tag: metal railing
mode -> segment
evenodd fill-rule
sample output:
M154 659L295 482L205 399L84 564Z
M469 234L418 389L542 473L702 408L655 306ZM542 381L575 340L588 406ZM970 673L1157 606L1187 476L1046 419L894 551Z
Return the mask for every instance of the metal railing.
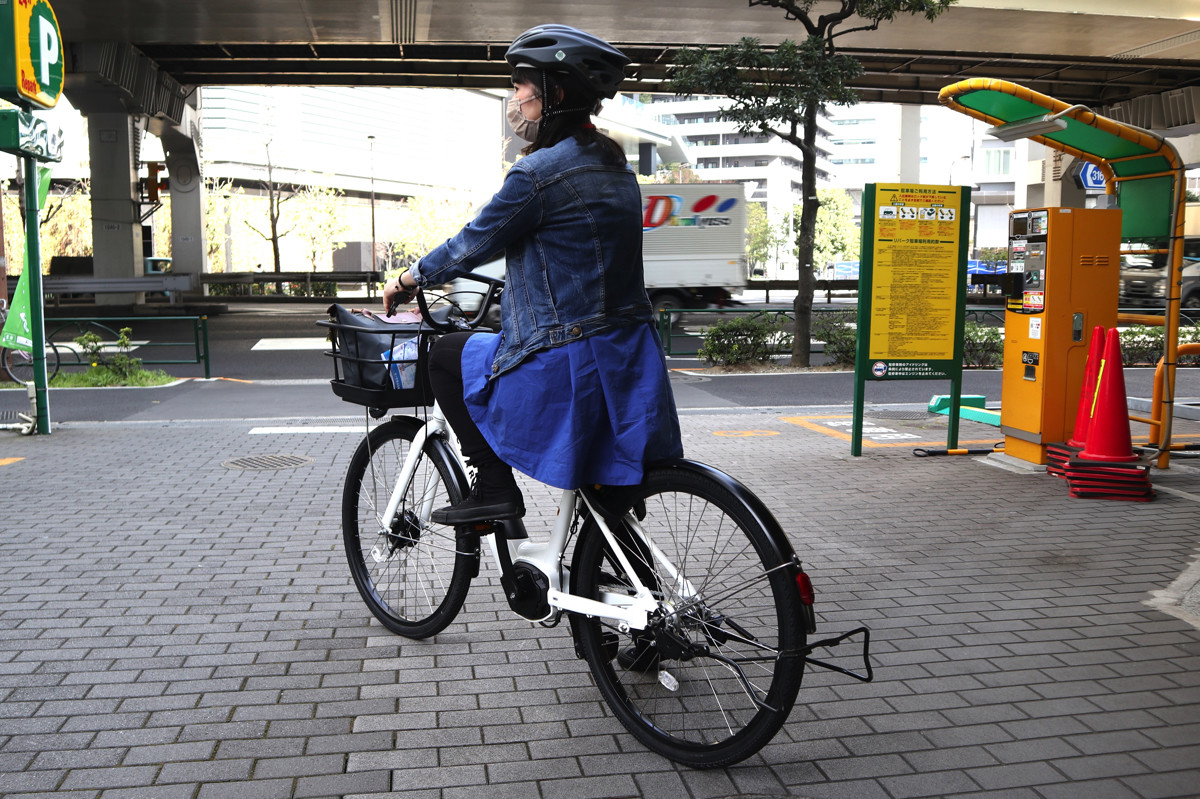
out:
M162 365L203 364L204 378L211 379L211 370L207 320L207 316L137 316L131 317L79 318L55 318L47 320L47 340L54 342L60 353L60 366L66 368L91 366L83 357L83 352L74 346L62 346L89 331L100 336L106 348L114 346L123 327L133 327L144 322L173 322L188 323L192 339L176 341L144 341L136 345L137 354L144 365ZM143 357L143 350L169 348L190 352L191 357L159 358Z
M705 332L722 317L735 316L768 316L781 325L794 319L792 311L783 309L727 308L709 308L705 309L663 309L658 311L658 329L666 356L693 356L697 354ZM1003 305L977 305L965 307L965 320L991 327L1004 327L1006 310ZM815 304L812 309L814 316L818 314L857 311L857 305L828 306ZM1200 324L1200 311L1192 309L1182 309L1180 313L1181 324ZM684 327L685 318L690 315L718 318L693 326ZM1140 314L1162 314L1164 309L1136 309ZM781 345L780 355L790 351L790 345ZM1123 315L1135 309L1120 309Z

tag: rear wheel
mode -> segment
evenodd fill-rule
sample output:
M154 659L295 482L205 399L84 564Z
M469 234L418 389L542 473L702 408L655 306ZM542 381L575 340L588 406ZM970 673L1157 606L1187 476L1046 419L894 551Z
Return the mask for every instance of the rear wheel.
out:
M428 516L433 509L460 501L465 492L462 481L441 440L429 439L394 514L387 518L387 508L402 466L421 424L417 419L397 417L374 428L357 449L348 468L343 497L343 535L349 566L356 586L371 612L393 633L416 639L435 635L451 623L462 606L478 562L478 542L459 538L454 528L431 523Z
M804 661L797 651L806 642L794 569L785 561L758 517L744 502L716 480L695 472L666 468L649 470L642 485L622 490L611 511L626 510L625 521L615 524L613 531L635 573L658 601L658 611L645 631L621 630L614 621L588 617L574 618L577 643L602 694L622 724L647 747L670 759L698 768L729 766L755 753L775 735L788 716L800 687ZM593 520L582 530L572 570L576 594L611 603L633 596L632 582Z

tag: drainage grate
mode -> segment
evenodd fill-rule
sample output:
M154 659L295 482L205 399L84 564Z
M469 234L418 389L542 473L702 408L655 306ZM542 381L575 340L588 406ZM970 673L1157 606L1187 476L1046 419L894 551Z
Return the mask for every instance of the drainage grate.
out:
M293 468L313 463L314 459L306 456L290 455L259 455L238 458L223 462L222 466L232 469L251 470L260 471Z
M18 421L18 412L9 410L0 410L0 422L14 422Z

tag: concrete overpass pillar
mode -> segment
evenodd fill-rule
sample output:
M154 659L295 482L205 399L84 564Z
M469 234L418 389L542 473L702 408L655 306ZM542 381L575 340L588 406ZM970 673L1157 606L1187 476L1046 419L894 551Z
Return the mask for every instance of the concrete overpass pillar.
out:
M918 184L920 181L921 107L917 105L901 105L900 135L900 171L899 178L902 183Z
M93 226L93 259L95 276L109 278L138 276L143 274L141 229L138 211L138 183L135 138L139 133L128 113L93 113L88 116ZM131 304L144 301L144 293L96 294L96 304Z
M204 191L196 140L177 128L163 133L162 142L165 154L170 188L172 233L171 244L172 272L199 275L206 271L206 246L204 222ZM200 287L196 281L193 286Z

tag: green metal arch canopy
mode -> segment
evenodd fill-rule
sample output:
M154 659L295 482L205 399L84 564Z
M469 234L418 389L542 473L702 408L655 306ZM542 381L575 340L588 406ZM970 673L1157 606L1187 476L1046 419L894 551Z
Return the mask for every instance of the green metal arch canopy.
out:
M1074 150L1079 156L1097 164L1102 160L1124 165L1127 159L1148 159L1150 168L1139 168L1134 171L1115 169L1118 175L1131 175L1174 168L1174 154L1164 149L1165 141L1150 132L1101 116L1082 106L1074 106L1007 81L977 78L962 81L943 88L939 95L939 101L950 108L996 125L1024 122L1049 115L1061 115L1066 127L1060 131L1030 137L1053 148L1065 151Z

